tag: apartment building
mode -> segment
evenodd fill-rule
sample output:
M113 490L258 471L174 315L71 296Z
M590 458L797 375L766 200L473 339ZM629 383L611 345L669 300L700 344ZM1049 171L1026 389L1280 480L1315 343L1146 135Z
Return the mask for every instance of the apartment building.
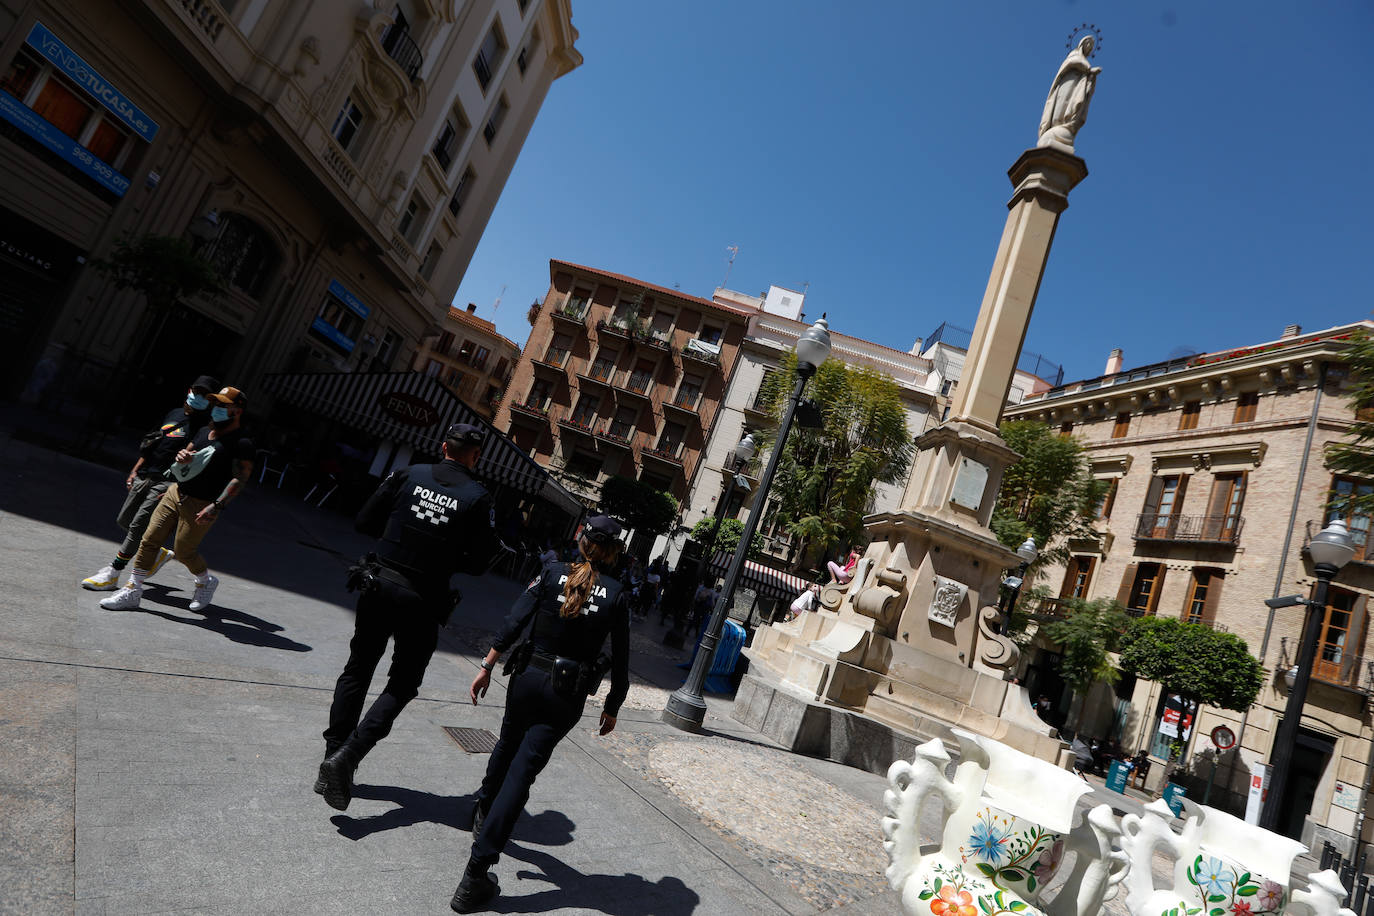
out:
M549 291L531 310L531 332L495 422L514 442L594 507L606 477L620 475L642 480L681 499L685 497L735 365L749 319L745 310L597 268L551 259Z
M448 390L489 421L494 417L520 355L520 346L497 332L494 323L476 316L477 306L470 302L465 310L451 307L437 332L424 337L414 359L412 368L438 380Z
M269 400L257 381L273 372L381 372L410 366L420 341L442 320L551 82L581 64L568 0L506 0L452 5L396 0L351 5L323 0L86 0L0 0L0 144L6 168L0 183L0 326L10 340L35 342L0 380L6 390L71 402L113 396L146 412L165 408L189 377L208 370ZM110 253L119 238L186 237L219 269L229 288L221 296L183 300L164 314L151 314L142 296L115 288L90 263ZM139 378L113 393L109 382L130 370Z
M1221 723L1239 734L1240 754L1223 754L1211 802L1243 812L1251 761L1266 761L1287 700L1286 673L1294 664L1303 618L1301 609L1268 610L1263 600L1283 594L1310 594L1316 580L1305 544L1334 517L1344 517L1358 545L1356 557L1337 577L1322 615L1319 650L1283 802L1282 832L1310 844L1327 839L1349 850L1371 780L1370 696L1374 691L1374 655L1369 644L1368 603L1374 592L1374 552L1368 551L1369 516L1350 507L1347 497L1372 491L1374 483L1343 476L1327 466L1327 450L1347 436L1354 418L1344 351L1352 330L1372 327L1367 321L1305 334L1292 325L1276 340L1124 370L1120 350L1113 353L1104 375L1031 395L1004 415L1047 422L1082 441L1096 476L1111 481L1092 540L1072 543L1068 568L1050 570L1048 584L1063 598L1116 598L1134 615L1173 616L1240 635L1265 667L1266 679L1255 705L1245 713L1204 707L1193 714L1154 684L1125 677L1113 691L1100 685L1087 699L1084 733L1118 738L1127 749L1146 748L1156 761L1150 777L1158 785L1173 741L1189 742L1180 780L1200 790L1210 770L1206 736ZM1068 708L1055 668L1055 647L1041 643L1024 672L1032 694L1044 693ZM1063 608L1053 599L1037 609L1040 619L1053 618Z

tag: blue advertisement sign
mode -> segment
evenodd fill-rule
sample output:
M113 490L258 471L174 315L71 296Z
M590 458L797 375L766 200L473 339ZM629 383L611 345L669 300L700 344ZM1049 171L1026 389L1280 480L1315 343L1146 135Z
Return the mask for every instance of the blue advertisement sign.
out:
M144 140L151 142L158 131L158 124L131 102L41 23L35 22L26 39L27 43L53 64L59 72L82 88Z
M345 287L337 279L332 279L327 291L360 317L366 319L370 313L370 308L363 303L357 296Z
M1125 795L1128 779L1132 768L1128 763L1115 759L1111 764L1106 782L1106 788Z
M335 328L322 318L318 317L312 321L311 330L338 346L346 352L351 352L355 345L354 341Z
M92 154L57 128L7 93L0 91L0 116L93 179L119 196L123 196L130 184L129 179Z

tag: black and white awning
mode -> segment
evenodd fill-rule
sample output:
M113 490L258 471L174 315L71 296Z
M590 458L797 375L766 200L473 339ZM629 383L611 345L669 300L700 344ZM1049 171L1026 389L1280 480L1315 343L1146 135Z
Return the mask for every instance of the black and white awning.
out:
M766 598L791 600L810 587L810 583L799 577L772 568L753 561L746 560L737 587L754 590L760 597ZM733 555L719 550L713 554L708 568L712 574L723 577L727 572Z
M431 454L437 454L444 431L453 423L467 423L484 429L486 436L476 471L485 482L505 485L526 494L546 497L563 509L578 515L584 510L580 502L560 486L538 464L434 378L413 372L391 372L383 373L300 373L267 375L263 381L282 401L380 438L403 443Z

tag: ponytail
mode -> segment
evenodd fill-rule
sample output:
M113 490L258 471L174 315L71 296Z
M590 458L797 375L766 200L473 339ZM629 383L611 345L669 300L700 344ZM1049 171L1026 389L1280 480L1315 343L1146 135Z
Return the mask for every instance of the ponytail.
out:
M598 565L610 565L618 558L623 543L617 540L608 544L598 543L584 537L577 542L583 558L574 563L564 585L562 594L564 599L560 608L560 618L571 618L579 615L587 600L591 595L598 580Z

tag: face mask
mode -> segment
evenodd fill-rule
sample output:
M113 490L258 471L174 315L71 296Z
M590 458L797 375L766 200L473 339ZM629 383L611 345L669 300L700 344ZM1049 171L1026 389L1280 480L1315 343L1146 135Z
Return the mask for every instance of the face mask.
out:
M217 406L211 410L211 418L214 422L221 423L229 420L229 410L227 407Z
M187 394L186 403L192 410L203 410L210 405L208 398L203 395L192 392Z

